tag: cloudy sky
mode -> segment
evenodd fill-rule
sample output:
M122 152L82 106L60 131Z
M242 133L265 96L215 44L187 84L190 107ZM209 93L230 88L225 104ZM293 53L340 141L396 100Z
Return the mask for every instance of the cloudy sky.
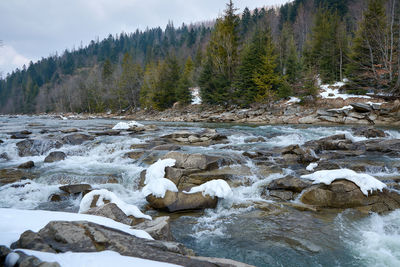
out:
M227 0L0 0L0 39L2 43L0 50L0 71L4 74L24 65L56 52L60 53L66 49L78 48L81 44L85 45L97 37L101 40L109 34L134 31L141 28L161 26L163 29L169 20L173 20L175 27L184 23L188 23L214 19L224 10ZM242 11L245 6L250 8L279 5L288 2L288 0L235 0L235 5Z

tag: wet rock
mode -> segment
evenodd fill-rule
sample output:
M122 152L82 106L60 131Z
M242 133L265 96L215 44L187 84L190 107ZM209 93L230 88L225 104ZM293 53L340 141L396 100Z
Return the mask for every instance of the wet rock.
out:
M69 194L73 194L86 193L91 191L92 189L91 185L87 184L74 184L70 185L60 186L59 189Z
M270 191L269 192L269 196L276 197L274 198L279 198L279 199L287 201L292 200L294 195L293 192L289 191L281 190L272 190Z
M163 145L159 145L152 148L152 150L169 151L176 151L181 149L181 147L176 145L170 144L167 144Z
M19 133L23 135L28 135L32 134L32 132L27 130L24 130Z
M70 128L68 129L62 129L61 132L66 134L69 133L73 133L78 132L78 129L74 128Z
M292 145L285 148L281 152L285 159L290 160L291 157L293 162L295 159L298 163L307 164L320 160L319 159L318 157L312 149L308 148L303 148L298 145Z
M365 113L372 111L372 109L370 105L363 103L352 103L350 104L356 112Z
M64 253L69 251L76 252L95 252L109 250L120 253L121 255L135 257L176 264L184 266L216 266L206 261L192 259L188 257L193 255L193 251L186 249L183 245L173 242L150 240L139 238L118 230L93 223L84 221L67 222L65 221L55 221L49 223L36 234L31 231L27 231L23 233L18 241L12 244L12 249L21 248L52 252Z
M78 133L69 135L63 137L62 140L64 144L76 145L80 145L85 142L88 141L94 140L94 137L84 134L79 134Z
M151 207L158 210L162 210L170 212L182 211L189 210L199 210L209 208L215 208L218 202L218 197L212 198L209 196L203 196L201 192L193 194L186 194L182 192L175 192L167 191L164 198L158 198L151 195L147 196L146 199L149 203Z
M10 159L7 153L5 152L4 152L0 154L0 159L6 160L6 161L10 160Z
M131 151L133 152L128 152L124 154L124 158L125 157L136 160L142 157L145 153L144 151Z
M178 168L188 169L203 170L209 170L218 169L220 165L224 164L224 159L221 157L212 156L201 154L188 154L177 152L170 152L163 156L163 159L171 158L176 160L175 167Z
M30 139L27 139L17 143L16 145L18 149L18 153L20 157L31 156L35 156L42 155L46 153L50 150L55 148L59 148L63 145L59 141L51 140L38 139L34 140Z
M108 131L98 132L93 133L94 135L99 136L115 136L119 135L121 131L115 130L106 130Z
M301 201L306 204L322 207L333 208L354 208L363 207L363 211L381 212L394 210L395 209L400 208L400 195L394 192L390 192L384 188L383 192L376 191L369 195L368 197L364 195L356 184L346 180L338 180L329 185L325 185L321 184L312 186L304 192L301 198Z
M172 235L170 228L169 219L171 218L168 216L163 216L161 217L154 218L151 221L147 220L139 224L137 224L133 227L134 229L143 230L150 234L154 239L158 240L173 241L175 240Z
M353 134L356 136L361 136L369 138L386 137L386 135L384 131L370 127L360 127L362 128L357 128L353 129Z
M50 194L49 201L54 202L60 202L62 200L62 196L58 194L52 194L51 196Z
M87 214L105 217L124 224L131 225L132 221L116 204L112 203L109 203L99 207L92 208L85 212Z
M176 142L180 144L182 143L188 145L208 145L225 142L227 139L227 137L218 133L217 133L215 129L207 129L200 133L196 133L187 131L182 131L174 132L174 133L162 136L163 139L166 139L172 142Z
M4 143L4 141L0 139L0 144Z
M10 136L12 137L9 138L14 139L24 139L29 138L29 135L17 133Z
M261 137L254 137L252 138L248 138L243 141L246 143L253 143L264 142L266 141L265 138Z
M285 190L299 193L303 191L305 188L310 187L312 183L306 180L298 178L292 176L288 176L286 177L274 180L267 186L268 190Z
M306 142L303 146L312 149L318 153L327 150L353 150L357 148L354 145L351 140L347 139L345 135L343 134L338 134L340 135L335 135L319 139L320 140L314 140Z
M19 169L29 169L34 167L35 165L33 161L30 161L23 163L18 166Z
M0 184L6 184L13 183L19 181L23 179L32 179L36 178L36 175L32 173L27 172L20 169L1 169L0 172Z
M59 161L65 160L66 156L67 155L63 152L59 151L53 151L55 152L51 152L45 159L44 162L47 163L51 163Z
M365 142L362 143L365 144L365 149L368 151L373 152L377 152L388 153L393 152L400 153L400 139L393 139L389 140L372 140Z

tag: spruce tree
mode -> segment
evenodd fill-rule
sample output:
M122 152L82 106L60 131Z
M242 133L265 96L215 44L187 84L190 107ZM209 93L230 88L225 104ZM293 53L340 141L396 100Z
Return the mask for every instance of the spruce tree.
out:
M178 85L176 95L176 100L185 105L190 104L192 100L192 95L190 89L193 85L193 75L194 65L192 59L188 57L182 74L180 80L179 78Z

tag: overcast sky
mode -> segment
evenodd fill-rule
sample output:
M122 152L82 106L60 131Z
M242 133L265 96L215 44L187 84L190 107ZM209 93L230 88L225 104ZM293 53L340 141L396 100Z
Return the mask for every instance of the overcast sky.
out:
M138 28L142 29L160 26L164 29L169 20L173 21L175 26L179 26L183 23L188 24L195 22L214 19L225 9L226 0L0 0L0 38L3 42L0 52L0 71L3 75L24 64L28 65L30 60L35 61L56 52L61 53L67 48L79 47L81 44L86 45L98 36L100 40L111 34L134 31ZM289 0L234 0L235 5L242 11L246 6L252 9L256 7L281 5Z

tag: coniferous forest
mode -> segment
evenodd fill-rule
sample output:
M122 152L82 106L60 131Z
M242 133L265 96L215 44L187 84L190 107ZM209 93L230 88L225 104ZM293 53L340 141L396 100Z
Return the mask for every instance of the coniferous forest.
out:
M237 10L230 0L222 16L213 21L179 26L169 23L164 30L160 27L131 33L123 33L100 40L91 41L87 46L50 56L15 71L0 80L0 113L78 112L123 112L145 109L163 110L172 107L177 101L183 106L191 102L190 88L199 86L203 103L213 105L234 105L244 107L266 103L291 96L303 97L317 93L317 78L326 83L347 79L346 91L357 94L374 93L400 95L400 0L296 0L279 7Z

